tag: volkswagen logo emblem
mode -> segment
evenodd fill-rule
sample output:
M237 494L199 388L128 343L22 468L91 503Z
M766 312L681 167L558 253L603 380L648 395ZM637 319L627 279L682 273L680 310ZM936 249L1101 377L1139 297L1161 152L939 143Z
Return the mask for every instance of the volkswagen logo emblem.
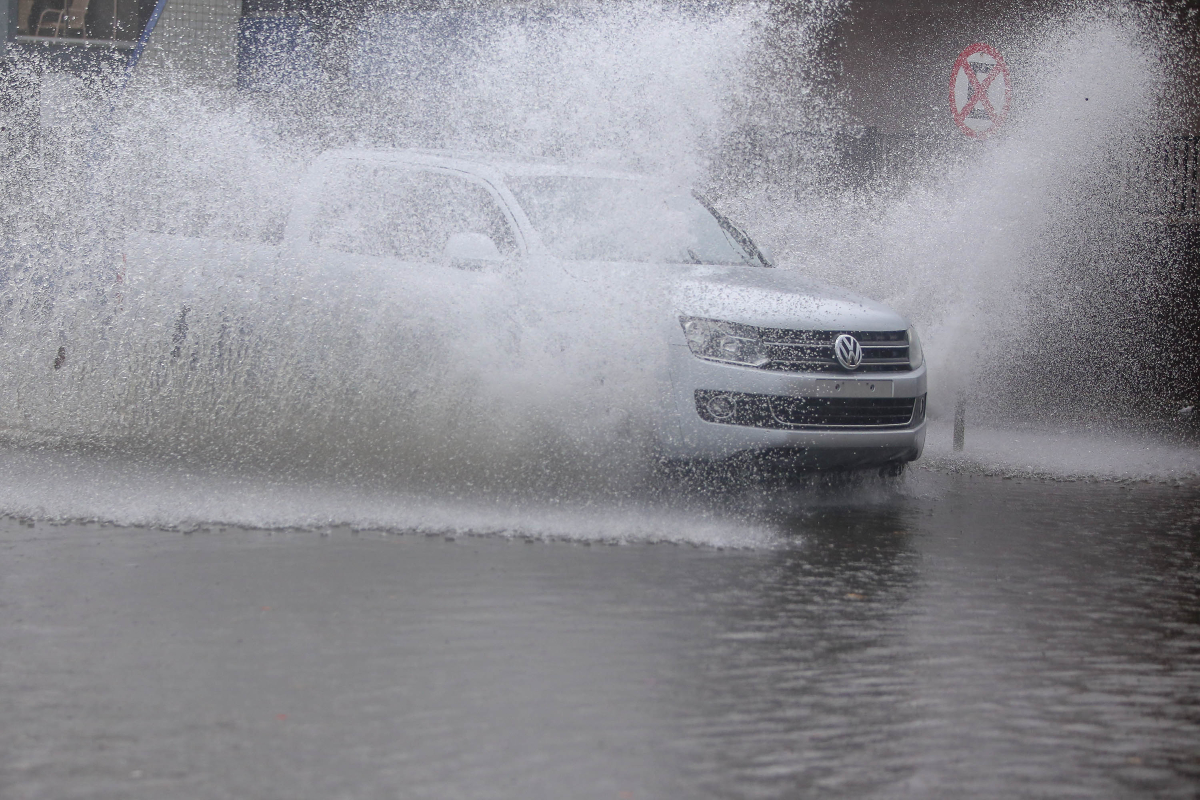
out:
M834 342L834 352L836 359L841 366L849 370L855 370L860 366L863 356L861 346L856 338L848 334L840 334Z

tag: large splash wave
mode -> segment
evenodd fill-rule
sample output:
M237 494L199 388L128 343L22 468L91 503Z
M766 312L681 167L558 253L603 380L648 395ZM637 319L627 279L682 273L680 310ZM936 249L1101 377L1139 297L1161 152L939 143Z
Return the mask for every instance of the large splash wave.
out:
M662 284L647 274L634 286L515 275L394 277L361 271L330 281L322 265L290 261L276 250L290 201L308 164L326 146L426 146L504 151L620 164L707 187L727 210L773 249L779 264L886 301L918 323L926 340L936 417L961 388L993 422L1071 411L1078 418L1117 395L1136 407L1137 357L1111 352L1105 373L1046 366L1043 342L1067 338L1078 354L1136 316L1163 291L1140 266L1162 246L1110 208L1149 191L1133 169L1148 143L1167 130L1160 100L1173 88L1163 72L1162 47L1137 16L1088 12L1029 23L1012 33L1023 68L1020 101L1003 133L988 142L925 147L903 175L865 191L795 165L828 165L829 142L819 137L775 137L789 148L812 148L811 159L789 157L787 172L739 173L729 155L747 131L830 130L847 116L812 73L779 74L781 46L790 64L820 57L821 29L847 12L840 3L815 4L786 31L766 7L579 6L540 14L464 14L453 20L380 15L347 54L347 80L264 100L215 88L179 72L145 73L118 97L102 78L43 80L43 147L32 169L10 161L4 284L0 289L0 425L16 442L85 442L138 457L186 457L287 478L404 488L427 496L512 498L615 497L641 493L655 464L649 418L664 389L652 379L662 355L651 320L671 312Z

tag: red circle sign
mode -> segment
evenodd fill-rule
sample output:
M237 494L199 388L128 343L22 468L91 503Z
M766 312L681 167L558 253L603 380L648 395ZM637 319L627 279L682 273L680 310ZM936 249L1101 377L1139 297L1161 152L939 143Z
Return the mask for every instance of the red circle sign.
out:
M954 64L949 84L949 99L954 121L969 138L985 139L1001 125L1008 113L1012 91L1007 65L999 52L987 44L975 43L963 50Z

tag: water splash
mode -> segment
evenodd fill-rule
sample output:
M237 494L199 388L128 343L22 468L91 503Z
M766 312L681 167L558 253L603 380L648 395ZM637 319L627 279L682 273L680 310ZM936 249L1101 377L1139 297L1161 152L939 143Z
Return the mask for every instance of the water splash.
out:
M858 190L795 193L795 189L730 192L729 201L742 204L741 217L766 223L754 226L786 265L878 298L910 316L923 332L931 374L931 414L947 416L959 389L973 390L972 406L979 413L1007 412L1009 422L1058 409L1080 418L1079 400L1112 407L1113 394L1135 406L1144 400L1139 353L1155 347L1146 327L1147 305L1161 301L1170 288L1151 269L1166 258L1162 241L1138 219L1149 206L1150 182L1138 183L1137 169L1153 141L1168 130L1157 108L1169 88L1157 48L1141 27L1120 16L1088 13L1013 33L1013 60L1021 65L1018 103L1000 134L987 142L957 141L932 150L892 183ZM1126 347L1110 347L1114 325L1131 335Z
M139 458L180 456L300 482L323 480L446 499L423 516L392 515L390 524L431 524L477 497L499 502L644 496L654 460L648 421L665 388L654 380L662 336L647 321L670 315L665 287L654 274L616 276L598 284L544 276L425 277L406 281L360 269L331 284L319 265L291 262L274 249L300 178L315 155L328 146L447 146L616 162L707 187L773 250L782 265L889 302L921 326L931 367L934 417L960 387L974 390L974 409L1003 421L1119 396L1136 406L1136 357L1119 352L1106 380L1078 381L1091 363L1046 377L1037 343L1068 330L1082 352L1116 322L1132 323L1162 288L1136 266L1161 254L1142 229L1110 211L1148 191L1132 170L1146 144L1164 132L1162 47L1136 15L1085 12L1032 23L1011 32L1021 97L1002 134L987 143L926 143L903 179L865 191L822 179L832 153L827 137L789 137L791 171L738 173L729 164L748 131L831 131L848 116L824 75L780 69L819 58L827 25L848 11L839 3L814 3L787 27L770 7L576 6L572 8L375 18L349 53L346 81L322 81L262 103L167 72L140 76L108 121L104 81L62 80L45 88L49 112L37 169L9 177L23 192L9 195L2 214L11 221L0 320L7 346L0 354L0 424L14 441L86 441ZM98 140L109 157L81 171ZM222 513L200 503L180 519ZM88 517L86 502L59 510ZM14 494L5 508L28 507Z

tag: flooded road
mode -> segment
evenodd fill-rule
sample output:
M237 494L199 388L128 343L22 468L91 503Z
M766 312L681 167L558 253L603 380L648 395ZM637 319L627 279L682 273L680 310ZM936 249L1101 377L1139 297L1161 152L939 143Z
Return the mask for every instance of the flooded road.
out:
M773 545L756 547L527 539L520 536L359 532L346 528L177 530L4 520L0 534L0 797L26 798L945 797L1196 797L1200 779L1200 485L1021 481L915 470L897 490L866 496L854 487L799 496L766 493L753 502L777 533Z
M121 799L845 798L1200 797L1200 441L1195 297L1200 99L1195 28L1171 3L815 3L281 4L200 3L162 16L177 57L146 37L147 63L131 74L125 55L89 78L60 47L99 54L115 42L60 36L11 45L19 104L0 102L0 346L0 800ZM748 452L825 435L851 450L918 425L918 398L929 429L923 457L906 477L744 487L742 465L709 473L702 489L662 475L663 458ZM833 344L863 334L887 371L835 397L858 364L837 361ZM609 190L518 189L567 177L660 186L651 205ZM1004 72L986 132L958 94ZM715 250L700 248L683 211L700 198ZM855 404L899 400L911 411L861 420ZM818 421L797 410L808 397L845 414ZM226 43L185 57L184 18L202 42Z

